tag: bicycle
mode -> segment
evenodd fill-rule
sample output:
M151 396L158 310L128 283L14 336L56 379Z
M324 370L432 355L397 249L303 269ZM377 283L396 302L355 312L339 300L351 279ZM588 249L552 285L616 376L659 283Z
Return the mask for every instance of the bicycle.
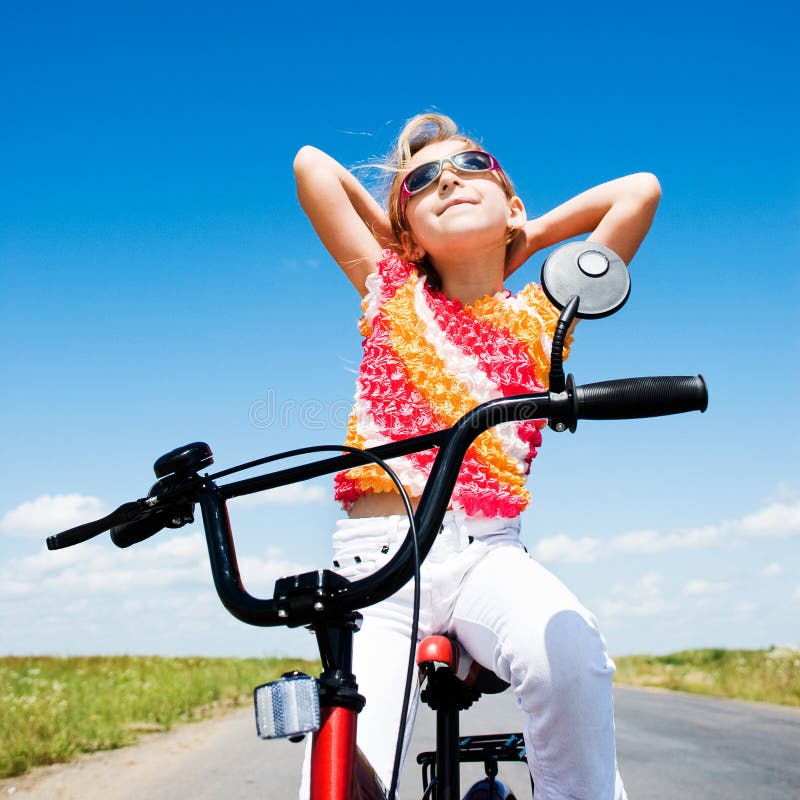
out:
M146 497L123 505L102 519L48 537L47 547L54 550L78 544L110 529L115 545L126 548L166 528L179 528L194 521L194 505L200 504L215 587L224 606L236 618L253 626L307 626L315 633L323 669L318 679L297 672L255 689L257 730L263 738L287 737L296 740L313 731L311 766L311 800L343 800L385 798L387 793L356 748L356 719L364 703L352 671L352 639L360 624L358 610L387 598L419 574L419 565L431 548L440 527L467 448L480 433L500 423L547 418L554 431L575 431L578 419L615 419L649 417L706 409L709 395L702 375L619 379L580 386L563 373L563 347L569 328L577 318L599 318L618 311L629 297L630 281L625 264L608 248L588 242L571 242L552 253L542 267L542 286L553 304L562 310L553 340L548 391L493 400L474 408L451 428L363 451L338 445L325 445L278 453L210 475L199 472L214 463L210 447L200 442L180 447L160 457L153 465L157 480ZM369 462L380 464L393 480L405 503L410 530L394 557L376 572L351 582L332 570L322 569L277 580L272 600L250 596L240 578L226 503L233 498L325 475ZM460 800L459 764L464 761L484 761L487 778L472 787L465 798L513 798L497 777L499 760L525 760L521 734L460 738L457 713L484 693L502 690L507 685L485 668L472 669L468 682L457 644L443 637L432 637L422 642L417 660L428 684L423 699L437 707L437 749L418 758L423 770L423 800ZM386 462L395 457L433 448L439 448L430 476L415 512L399 480ZM292 457L306 456L329 450L337 455L222 485L216 482L234 473ZM417 619L415 611L407 675L406 702L415 664ZM401 722L394 773L387 797L395 795L404 730Z

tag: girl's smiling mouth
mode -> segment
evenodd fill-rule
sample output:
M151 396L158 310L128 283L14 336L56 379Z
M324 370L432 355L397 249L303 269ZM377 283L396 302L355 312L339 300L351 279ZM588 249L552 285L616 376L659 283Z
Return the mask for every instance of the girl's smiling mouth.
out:
M464 198L454 198L447 203L442 209L439 213L439 217L449 209L455 206L465 204L475 204L475 202L471 200Z

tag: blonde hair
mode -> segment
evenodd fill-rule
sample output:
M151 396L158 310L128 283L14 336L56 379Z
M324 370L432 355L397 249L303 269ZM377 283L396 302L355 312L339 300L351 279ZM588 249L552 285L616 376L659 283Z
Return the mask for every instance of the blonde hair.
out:
M478 142L461 132L453 120L446 115L435 113L426 113L415 116L406 123L399 135L396 143L385 163L385 168L392 176L388 187L387 208L393 235L399 247L402 233L412 233L404 214L401 202L401 189L402 183L409 170L408 163L415 154L428 145L453 140L463 142L468 148L483 149ZM435 288L439 288L440 282L435 270L426 257L416 263ZM514 187L507 175L502 172L504 190L509 198L515 195ZM507 236L507 245L509 248L519 231L513 230ZM401 253L405 257L409 257L409 253Z

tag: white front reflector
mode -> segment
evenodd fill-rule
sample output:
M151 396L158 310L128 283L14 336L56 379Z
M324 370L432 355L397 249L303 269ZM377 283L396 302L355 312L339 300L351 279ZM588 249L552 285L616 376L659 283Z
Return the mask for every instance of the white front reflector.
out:
M257 730L260 737L266 739L300 736L306 733L318 730L320 725L320 713L317 680L309 675L297 675L283 678L256 688L254 692L255 709Z

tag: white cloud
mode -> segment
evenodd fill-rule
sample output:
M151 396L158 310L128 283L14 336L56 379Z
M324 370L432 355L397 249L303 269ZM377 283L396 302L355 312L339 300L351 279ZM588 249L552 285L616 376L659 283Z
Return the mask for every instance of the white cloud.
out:
M205 539L199 532L176 534L155 544L143 545L121 551L101 542L88 542L78 547L50 552L43 548L33 555L12 559L0 567L0 598L23 598L37 596L71 598L87 594L119 595L154 589L212 585ZM273 550L261 557L245 556L240 558L242 576L246 582L251 579L263 584L280 576L310 570L308 566L286 560Z
M243 582L248 589L256 587L271 591L277 578L309 572L314 567L282 558L277 558L266 555L264 557L244 556L238 559Z
M688 582L683 588L682 593L687 596L700 596L725 593L730 589L730 583L723 581L713 581L701 579L695 579Z
M766 566L761 570L760 574L765 577L774 577L782 575L784 571L784 569L782 565L776 562L772 562Z
M620 553L630 552L634 553L647 552L659 552L662 548L661 540L663 539L656 530L643 530L641 531L636 531L620 535L614 538L609 544L616 548Z
M773 493L765 499L769 502L788 501L795 501L800 499L800 488L785 482L780 482Z
M758 607L756 603L750 602L739 602L734 607L734 620L741 622L748 621L753 618L753 614Z
M205 538L199 533L193 533L186 535L174 535L168 538L158 541L152 549L144 549L141 555L146 558L165 559L204 560L207 556L207 547Z
M598 613L601 618L636 617L646 617L661 616L674 612L678 609L678 604L673 601L669 601L663 597L664 577L657 573L647 573L631 583L616 583L611 588L611 597L603 599L598 606Z
M304 504L324 502L329 499L330 491L321 486L301 484L292 484L265 491L234 498L230 502L232 508L239 507L257 507L266 505L285 504Z
M109 510L99 499L78 494L42 495L0 515L0 534L33 538L25 553L0 559L0 644L2 652L26 651L92 652L123 651L134 641L137 648L202 650L209 647L225 652L221 637L237 638L240 624L225 611L214 592L205 537L196 525L177 531L167 531L158 538L122 550L113 546L106 535L72 548L50 551L44 548L44 536L105 516ZM238 553L244 586L255 596L270 597L276 577L309 571L313 566L288 560L280 548L264 546L261 553L248 552L247 536ZM325 497L325 489L309 484L301 490L274 492L267 502L314 503ZM208 641L208 631L223 632Z
M793 601L798 602L800 602L800 585L797 585L794 590L792 596Z
M13 536L32 538L42 537L103 517L107 512L105 505L96 497L87 496L76 494L43 495L31 501L25 502L5 513L0 520L0 532Z
M718 524L665 533L654 530L634 531L606 539L587 537L574 538L564 534L543 538L534 548L534 556L543 563L589 563L600 559L624 555L651 554L673 550L713 547L729 544L740 544L751 538L783 538L800 535L800 499L789 502L773 502L761 509L736 520L724 521Z
M574 539L564 534L553 536L539 540L533 550L534 557L542 563L585 563L592 562L603 556L600 549L603 544L601 540L585 537L578 539Z
M618 595L627 597L637 600L652 598L661 594L664 581L664 576L658 573L648 573L631 583L623 583L619 582L612 585L612 593Z
M738 522L738 529L749 535L769 537L785 537L800 534L800 501L795 500L794 502L775 502L760 510L743 518ZM735 530L737 523L731 523Z
M0 596L22 597L45 594L54 598L60 596L79 596L85 593L109 593L116 594L157 587L162 588L182 583L209 580L208 569L202 558L198 545L204 545L199 533L188 536L175 536L173 540L123 551L116 551L107 544L98 542L87 542L78 547L55 551L43 549L29 556L11 559L0 570Z
M21 504L5 513L0 519L0 533L23 538L41 538L102 517L111 510L98 498L74 493L70 494L43 495ZM279 504L294 505L305 505L323 502L329 498L329 491L320 485L308 484L293 484L268 491L233 499L230 503L232 507L254 507Z
M663 575L656 573L647 573L633 584L633 590L639 597L650 598L659 596L663 593L665 580Z

